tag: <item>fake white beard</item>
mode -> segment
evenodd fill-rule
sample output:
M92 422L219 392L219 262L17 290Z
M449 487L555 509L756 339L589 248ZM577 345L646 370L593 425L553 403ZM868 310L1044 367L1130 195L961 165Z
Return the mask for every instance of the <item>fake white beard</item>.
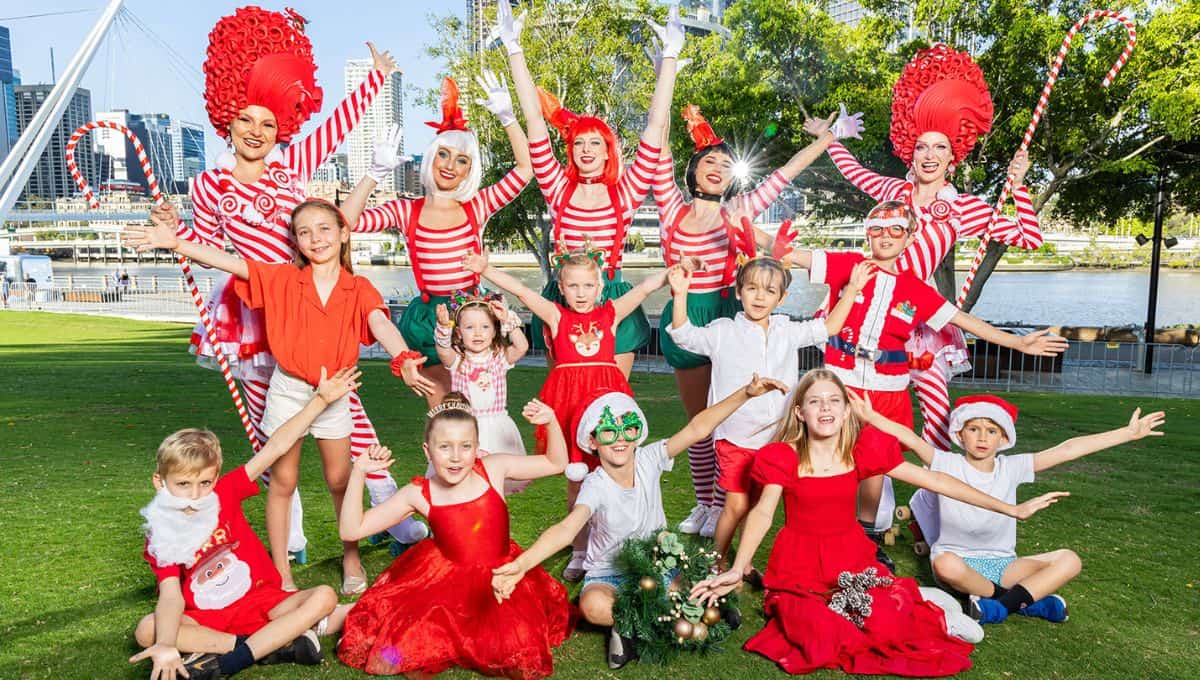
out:
M195 553L201 548L217 527L220 509L219 497L214 492L195 500L174 496L164 487L159 489L152 501L139 512L147 520L143 527L148 539L147 551L159 565L182 564L189 569L195 562ZM196 511L191 514L183 511L190 507Z

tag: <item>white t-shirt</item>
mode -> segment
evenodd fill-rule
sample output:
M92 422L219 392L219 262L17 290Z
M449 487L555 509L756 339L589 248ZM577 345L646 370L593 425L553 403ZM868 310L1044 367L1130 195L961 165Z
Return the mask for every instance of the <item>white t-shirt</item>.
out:
M666 439L636 449L634 457L635 471L634 487L628 489L622 488L600 467L588 474L583 481L575 504L591 508L590 531L586 556L583 567L588 576L605 576L621 573L614 563L624 542L631 537L646 538L665 528L666 522L659 479L662 473L673 469L674 459L667 454Z
M938 505L941 521L940 532L930 554L935 557L944 552L950 552L963 557L986 558L1016 557L1016 519L943 496L938 496ZM1018 485L1035 481L1034 454L996 455L994 470L990 473L981 472L967 462L965 456L942 451L935 451L931 469L955 477L978 490L1000 500L1015 504Z

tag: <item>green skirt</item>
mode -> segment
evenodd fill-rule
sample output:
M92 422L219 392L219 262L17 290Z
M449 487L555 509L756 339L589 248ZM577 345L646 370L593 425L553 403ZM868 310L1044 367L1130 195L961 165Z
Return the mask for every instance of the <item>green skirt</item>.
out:
M618 324L615 340L615 353L619 354L638 351L649 344L651 333L650 325L640 306ZM598 304L621 297L634 287L625 281L618 270L614 279L608 279L606 273L602 274L604 285ZM544 334L544 324L535 314L530 325L530 340L534 349L547 350ZM561 305L563 301L555 275L542 290L542 297Z
M397 326L410 350L421 352L428 359L422 367L427 368L441 363L437 355L434 335L437 322L436 309L439 304L449 304L450 298L446 296L430 295L427 303L419 295L410 301L402 314Z
M722 290L688 295L687 304L687 315L690 322L697 327L702 327L719 318L732 318L743 308L732 287L726 289L729 297L722 297ZM668 364L674 369L686 369L699 367L711 363L709 357L692 353L681 348L673 341L668 332L672 319L674 300L670 299L662 310L660 320L660 349Z

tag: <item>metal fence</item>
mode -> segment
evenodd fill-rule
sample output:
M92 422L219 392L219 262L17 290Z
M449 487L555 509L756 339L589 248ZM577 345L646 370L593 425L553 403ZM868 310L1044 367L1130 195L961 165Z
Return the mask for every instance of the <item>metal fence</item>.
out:
M972 369L951 379L952 387L981 391L1018 391L1134 395L1200 398L1200 347L1160 343L1071 341L1064 355L1052 358L1031 357L976 339L967 340ZM110 276L69 276L58 277L52 286L17 283L6 283L3 296L5 308L91 314L142 319L196 323L198 316L182 277L135 276L123 284ZM640 372L667 373L671 371L659 352L657 319L651 318L652 340L636 357L634 370ZM799 357L802 372L823 365L822 348L804 348ZM407 299L388 299L393 319L398 320ZM545 365L542 353L533 351L521 362L526 365ZM384 358L384 352L377 346L363 349L364 358ZM211 280L203 279L198 283L206 295L211 288ZM1152 354L1152 372L1146 373L1147 354ZM1011 331L1020 333L1032 330L1028 327L1011 327Z

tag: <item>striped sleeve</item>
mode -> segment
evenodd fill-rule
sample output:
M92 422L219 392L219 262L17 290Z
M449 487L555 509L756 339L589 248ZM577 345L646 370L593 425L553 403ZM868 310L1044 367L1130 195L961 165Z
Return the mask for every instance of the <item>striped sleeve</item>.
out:
M389 228L395 228L403 232L410 212L409 201L402 199L395 199L378 206L364 210L361 214L359 220L352 231L359 233L370 233L379 232Z
M1021 186L1014 190L1013 197L1017 212L1017 221L1003 215L996 220L994 213L994 209L977 197L969 195L960 195L959 206L961 221L958 238L969 237L979 237L986 232L994 239L1013 247L1030 250L1039 248L1043 242L1040 226L1027 187Z
M195 243L223 249L225 236L217 217L217 201L219 195L216 184L211 172L202 172L193 183L191 198L193 213L193 226L189 227L181 220L176 231L177 237Z
M656 173L661 149L641 140L637 148L633 163L624 170L619 185L619 194L623 203L622 207L626 213L631 215L641 204L649 193L650 187Z
M891 200L896 197L904 185L904 181L875 173L862 166L846 147L839 142L835 142L830 145L828 152L836 167L843 176L860 190L879 201Z
M478 219L481 225L502 208L510 203L522 192L529 180L524 179L515 167L497 182L479 191L471 202Z
M357 124L378 93L384 81L383 73L374 69L355 91L342 100L330 116L315 130L304 138L300 143L290 146L287 151L288 163L302 183L307 183L315 171L340 145Z
M678 218L679 212L684 205L684 197L678 185L675 181L673 159L669 149L664 148L660 155L653 183L653 191L660 222L660 238L664 235L668 225L674 224Z
M548 205L553 206L557 205L559 197L565 189L567 181L563 167L554 155L549 138L530 140L529 144L535 177L542 193Z
M752 219L764 212L777 199L789 182L780 171L776 170L753 190L742 194L735 198L734 210L750 215Z

